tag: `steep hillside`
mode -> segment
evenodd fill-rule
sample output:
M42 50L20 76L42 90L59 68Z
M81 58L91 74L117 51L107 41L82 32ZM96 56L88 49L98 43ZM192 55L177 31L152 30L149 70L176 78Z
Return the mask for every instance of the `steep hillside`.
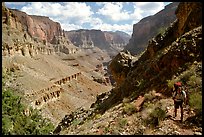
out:
M100 104L102 108L107 109L115 103L122 100L124 97L131 96L132 99L134 99L148 91L153 89L157 91L167 95L170 93L167 84L167 80L171 79L175 75L179 74L183 71L187 69L187 67L195 62L195 61L200 62L202 61L202 53L201 55L202 47L202 22L199 22L201 17L193 16L193 12L200 13L201 11L201 4L197 3L194 5L189 6L188 3L180 3L184 5L179 7L181 7L188 5L189 12L183 12L182 8L177 8L177 15L178 19L167 29L163 35L159 34L149 42L147 49L141 56L138 60L134 62L132 67L128 71L124 71L123 67L121 70L117 71L120 67L116 65L112 65L114 58L110 66L111 70L119 75L125 73L125 77L122 82L120 81L121 84L111 92L109 97ZM180 27L179 25L182 18L193 19L195 23L189 22L185 22L185 24L195 24L191 26L191 31L187 31L183 33L177 37L180 32Z
M139 54L145 50L145 49L148 45L148 41L153 38L153 37L159 33L164 32L166 28L170 26L170 24L174 22L176 18L175 11L176 10L179 3L178 2L174 2L170 4L164 7L166 8L162 10L154 15L144 18L137 23L133 25L133 31L132 36L129 42L125 48L125 49L129 50L132 54Z
M131 134L137 134L172 135L202 135L202 61L202 22L200 18L202 18L202 3L192 3L184 2L180 3L176 12L177 20L162 34L158 34L152 39L150 41L147 48L141 56L135 61L128 52L118 54L110 63L109 68L114 75L117 84L117 86L110 91L97 96L96 102L92 104L90 110L78 110L66 116L59 124L55 130L54 134L114 134L118 135ZM171 94L173 83L177 81L180 81L189 88L188 92L189 96L189 104L184 109L184 120L181 124L178 117L172 118L174 109ZM200 16L193 16L196 14Z

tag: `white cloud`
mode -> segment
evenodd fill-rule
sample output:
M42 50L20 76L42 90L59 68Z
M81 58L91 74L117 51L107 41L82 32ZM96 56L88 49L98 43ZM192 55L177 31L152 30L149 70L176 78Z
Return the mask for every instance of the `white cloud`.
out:
M104 23L103 22L100 18L91 18L90 20L90 24L93 28L95 26L99 26Z
M61 27L65 30L67 31L74 30L83 29L81 25L71 24L61 23Z
M142 15L142 18L147 17L145 16L153 15L160 11L160 10L164 9L164 5L165 6L163 2L135 2L134 5L135 10L139 10L141 15Z
M108 2L107 4L106 2L102 8L98 10L97 14L99 14L103 15L107 17L113 21L116 21L127 20L129 19L129 15L127 11L122 10L123 6L123 3L121 2Z
M129 34L130 35L131 35L133 26L132 24L124 24L120 25L116 24L111 25L113 24L101 23L103 24L93 26L93 29L99 29L103 31L117 31L117 30L125 32Z
M56 21L65 22L76 24L82 24L88 21L91 16L94 13L91 11L91 7L86 5L86 3L72 2L57 3L49 2L33 2L23 7L22 8L21 10L29 14L36 15L48 16L55 20Z
M137 22L143 18L142 14L143 12L144 11L139 8L135 8L133 13L131 15L130 13L130 18L135 21Z
M91 26L90 29L99 29L109 31L114 31L119 30L124 31L130 34L132 31L133 25L139 21L143 18L147 16L152 15L158 12L164 8L164 2L96 2L95 7L91 7L87 4L89 3L81 2L26 2L26 5L22 6L21 10L31 15L36 15L47 16L54 21L59 22L64 30L68 30L81 29L84 27L88 28L88 26ZM7 3L12 4L17 6L19 4L25 4L25 2L19 3L13 2L15 3ZM119 22L123 20L124 24L119 25L115 23ZM93 11L93 9L98 11L95 14ZM85 23L89 24L87 27ZM107 24L107 19L109 19Z

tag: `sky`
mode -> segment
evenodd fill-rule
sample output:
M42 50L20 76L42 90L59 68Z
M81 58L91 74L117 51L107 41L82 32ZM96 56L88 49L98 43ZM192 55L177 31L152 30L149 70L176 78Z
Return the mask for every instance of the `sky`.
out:
M21 11L25 12L30 15L34 15L47 16L52 20L61 24L62 29L67 31L81 29L98 29L104 31L122 31L132 35L133 25L139 22L143 18L155 14L161 10L167 5L172 2L5 2L6 6L13 9L17 9Z

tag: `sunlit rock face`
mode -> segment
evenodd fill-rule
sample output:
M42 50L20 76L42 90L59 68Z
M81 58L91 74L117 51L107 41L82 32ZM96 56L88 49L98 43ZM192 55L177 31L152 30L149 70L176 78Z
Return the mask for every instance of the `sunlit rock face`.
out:
M128 43L130 36L127 34L123 32L118 32L120 31L113 32L97 30L88 30L80 29L82 30L70 31L66 31L66 37L76 46L82 48L87 48L85 49L96 47L100 48L100 49L108 51L110 54L111 55L116 55L119 51L123 50L124 46Z
M132 36L129 42L125 48L131 52L131 54L138 54L145 50L145 49L148 45L148 41L152 38L159 33L163 33L167 27L169 27L171 23L173 23L176 19L176 17L175 12L179 3L178 2L174 2L166 6L165 7L164 9L154 15L144 18L137 23L133 25L133 31Z

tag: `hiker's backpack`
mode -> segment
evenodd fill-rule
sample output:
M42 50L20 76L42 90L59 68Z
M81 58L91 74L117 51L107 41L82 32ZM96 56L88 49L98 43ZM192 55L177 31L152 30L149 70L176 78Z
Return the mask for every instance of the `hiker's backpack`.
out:
M184 101L187 97L186 91L184 89L184 87L183 87L181 82L176 82L174 85L175 91L174 89L173 98L176 98ZM180 89L181 91L181 96L177 95L177 92L178 88L182 88Z
M173 98L177 100L181 100L184 101L186 97L186 94L184 90L182 90L180 95L177 91L176 91L173 96Z

